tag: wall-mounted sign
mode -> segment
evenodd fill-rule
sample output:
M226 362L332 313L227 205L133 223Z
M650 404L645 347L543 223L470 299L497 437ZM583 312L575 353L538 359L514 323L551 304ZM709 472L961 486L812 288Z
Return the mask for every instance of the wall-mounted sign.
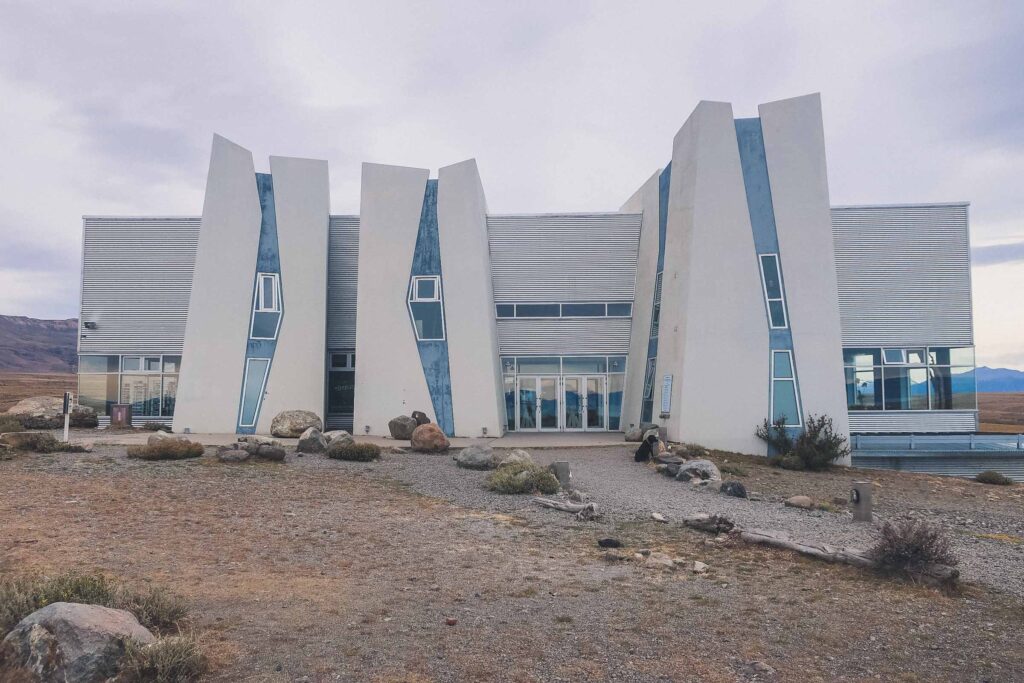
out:
M673 377L671 374L666 374L663 379L663 383L661 401L661 413L665 414L669 414L671 409L671 400Z

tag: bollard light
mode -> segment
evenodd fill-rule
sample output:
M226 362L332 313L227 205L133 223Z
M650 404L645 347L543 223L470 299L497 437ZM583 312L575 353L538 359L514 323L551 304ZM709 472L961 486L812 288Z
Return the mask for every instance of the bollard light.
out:
M872 498L873 488L872 482L868 481L855 481L850 492L850 500L854 521L865 522L873 522L873 514L872 510L873 502Z

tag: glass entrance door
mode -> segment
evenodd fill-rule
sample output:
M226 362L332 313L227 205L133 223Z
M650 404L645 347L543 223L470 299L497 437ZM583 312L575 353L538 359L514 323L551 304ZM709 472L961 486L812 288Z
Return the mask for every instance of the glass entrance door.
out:
M537 429L537 413L538 395L537 391L538 377L517 377L517 406L518 430L527 431Z
M563 397L564 429L569 430L582 430L584 426L584 417L585 407L584 398L585 394L582 377L563 377Z
M606 430L606 401L607 397L606 386L606 376L590 376L586 378L587 383L586 402L586 430Z
M520 376L517 381L518 385L517 400L518 429L525 431L536 430L559 430L559 377L542 377Z

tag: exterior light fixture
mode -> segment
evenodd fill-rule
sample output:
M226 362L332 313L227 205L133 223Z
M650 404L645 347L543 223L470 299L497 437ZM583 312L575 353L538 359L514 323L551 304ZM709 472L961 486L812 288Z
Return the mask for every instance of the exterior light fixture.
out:
M364 428L364 433L368 435L369 435L370 431L370 427L369 425L365 425Z
M87 321L83 323L83 327L86 329L90 330L94 330L98 327L96 322L91 321Z

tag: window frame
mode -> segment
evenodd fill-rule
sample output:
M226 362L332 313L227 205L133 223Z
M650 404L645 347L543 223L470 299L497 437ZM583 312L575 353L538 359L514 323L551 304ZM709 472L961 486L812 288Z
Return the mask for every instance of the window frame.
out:
M792 351L787 349L773 349L771 352L771 376L770 399L770 414L774 423L775 413L776 382L790 382L793 387L793 392L797 410L796 423L787 422L786 427L803 428L802 403L795 375L795 367ZM784 354L788 356L790 371L790 377L779 377L776 373L776 360L777 354ZM787 420L792 419L787 415Z
M778 253L766 253L758 255L758 259L762 288L770 329L789 329L788 312L786 301L784 283L782 276L781 263ZM765 265L765 258L770 258L774 260L775 272L779 285L779 297L770 297L768 292ZM778 326L772 316L771 305L774 301L780 303L784 323Z
M272 358L263 358L251 357L246 359L243 375L242 400L239 406L238 423L239 427L247 428L251 428L255 427L259 416L262 400L265 396L267 382L269 377L269 373L272 362ZM247 424L243 423L242 418L245 408L244 399L249 378L249 364L255 361L267 362L267 368L263 375L261 386L253 413L254 418L251 424Z
M441 280L440 276L434 275L428 276L413 276L409 301L411 303L441 302L442 298L441 293ZM428 281L433 283L434 293L434 297L419 297L419 283Z
M441 275L419 275L411 277L407 297L407 308L414 333L417 342L443 342L447 341L446 319L443 298ZM415 303L430 304L437 304L440 312L440 327L441 333L439 337L421 337L420 331L417 327L413 307ZM434 298L419 298L419 282L429 280L434 282Z
M658 338L660 330L660 318L662 294L663 276L663 271L656 274L654 297L652 306L651 323L649 338L654 339Z
M258 272L256 278L256 289L254 300L253 313L281 313L280 276L278 273L265 272ZM264 281L268 279L272 281L272 301L270 307L267 307L264 298Z

